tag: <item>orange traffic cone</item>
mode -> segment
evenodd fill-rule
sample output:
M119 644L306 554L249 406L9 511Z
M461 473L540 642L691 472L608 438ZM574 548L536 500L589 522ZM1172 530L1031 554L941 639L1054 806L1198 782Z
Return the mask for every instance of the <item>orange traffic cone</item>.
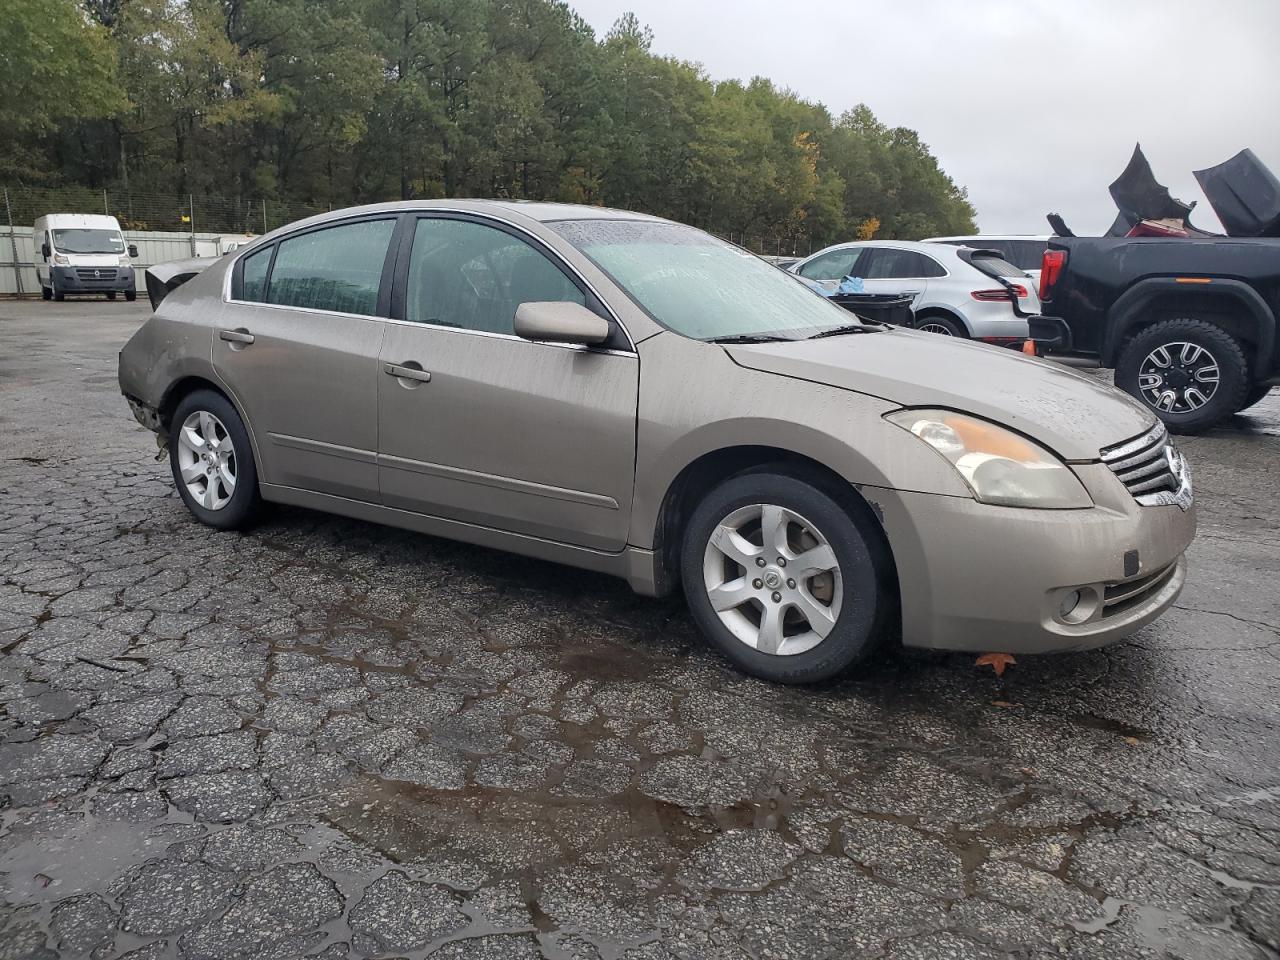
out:
M1026 355L1034 357L1037 356L1035 341L1030 339L1024 341L1021 352Z

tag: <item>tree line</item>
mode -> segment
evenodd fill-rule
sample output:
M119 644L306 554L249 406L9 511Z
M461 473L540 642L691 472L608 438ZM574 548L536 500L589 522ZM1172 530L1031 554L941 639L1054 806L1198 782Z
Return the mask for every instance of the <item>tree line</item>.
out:
M899 239L974 231L973 208L913 129L883 125L864 104L839 116L764 79L715 82L699 66L653 53L651 32L628 13L602 38L561 0L3 0L0 11L0 182L281 200L335 207L380 200L473 196L561 200L621 207L671 217L724 235L812 237L816 244L871 236Z

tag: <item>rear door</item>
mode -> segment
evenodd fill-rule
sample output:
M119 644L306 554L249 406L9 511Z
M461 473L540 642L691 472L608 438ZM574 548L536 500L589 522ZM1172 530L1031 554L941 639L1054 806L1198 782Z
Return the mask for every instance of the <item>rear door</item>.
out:
M868 250L869 256L858 264L866 292L878 294L895 294L912 297L912 308L916 307L925 296L931 281L935 282L947 276L947 272L936 259L916 251L889 247L875 247Z
M257 444L263 482L377 503L377 361L385 324L376 318L386 314L390 299L391 248L398 217L385 215L322 225L285 238L238 261L233 272L231 301L224 306L213 342L214 367L248 418Z
M607 317L607 311L561 261L529 235L503 224L467 215L432 214L414 217L401 249L392 315L381 350L378 383L380 484L386 506L615 553L626 544L634 477L639 360L620 328L604 349L527 341L514 335L513 315L521 302L575 301Z

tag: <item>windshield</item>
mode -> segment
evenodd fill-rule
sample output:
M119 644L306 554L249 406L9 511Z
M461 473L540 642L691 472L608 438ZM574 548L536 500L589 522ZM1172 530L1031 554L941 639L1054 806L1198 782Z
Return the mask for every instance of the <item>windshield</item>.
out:
M72 254L122 254L125 249L124 241L119 231L95 229L62 229L53 231L54 248L60 252Z
M693 227L663 222L598 220L552 222L548 224L601 268L660 324L687 337L705 340L732 337L775 336L799 340L818 331L859 323L858 318L814 292L792 276L753 255Z

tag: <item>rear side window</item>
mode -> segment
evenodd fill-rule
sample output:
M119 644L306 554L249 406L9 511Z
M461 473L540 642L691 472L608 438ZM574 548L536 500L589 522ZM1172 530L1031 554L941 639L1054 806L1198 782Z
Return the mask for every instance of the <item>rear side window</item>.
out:
M853 273L854 267L863 252L863 248L847 248L828 252L815 257L798 270L799 275L814 281L833 280L840 280Z
M394 218L345 224L313 231L281 241L267 288L266 303L371 316L375 313L386 254L395 225Z
M1044 252L1047 247L1047 241L1035 240L1016 240L1008 242L1009 251L1010 255L1008 259L1023 270L1040 269Z
M241 266L242 274L240 299L247 301L258 302L263 302L266 289L267 274L270 264L272 248L268 247L245 258Z
M862 275L865 279L912 279L944 277L946 273L942 266L929 257L915 251L890 248L877 248L867 268Z

